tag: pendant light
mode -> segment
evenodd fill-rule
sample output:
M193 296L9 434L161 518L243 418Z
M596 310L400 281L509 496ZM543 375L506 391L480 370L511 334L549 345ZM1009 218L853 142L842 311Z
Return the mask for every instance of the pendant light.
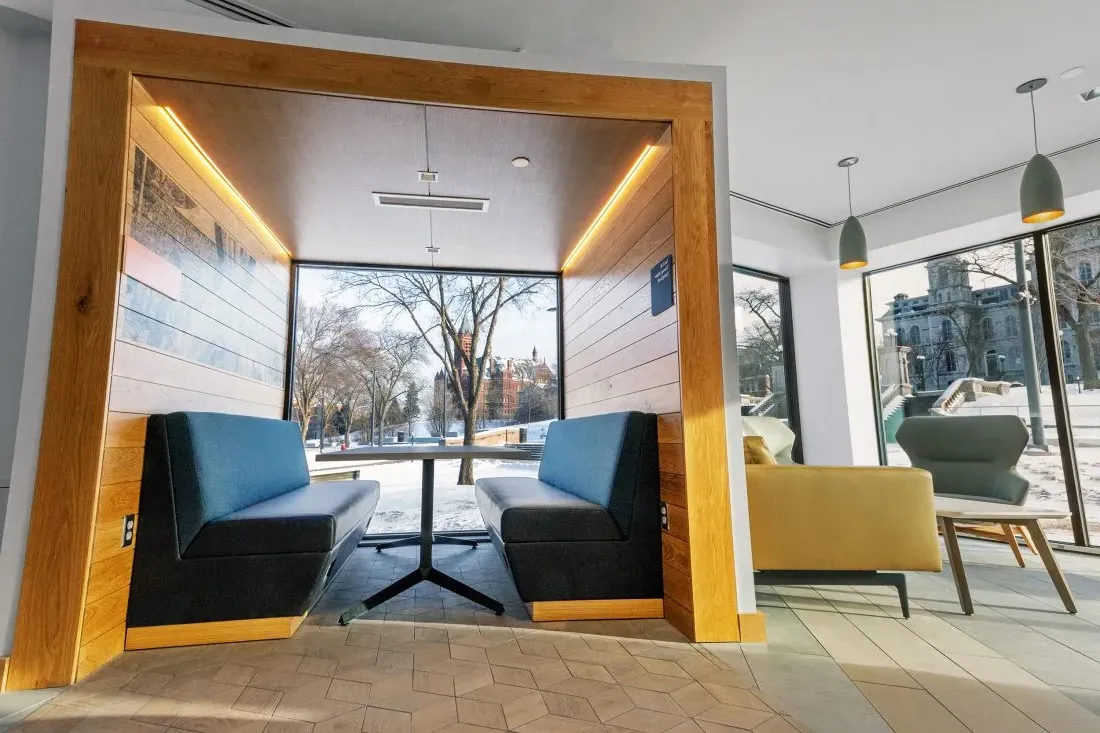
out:
M867 266L867 243L865 233L859 220L854 215L852 208L851 185L851 167L859 162L859 157L851 156L841 160L836 164L847 172L848 199L850 215L844 223L841 231L839 245L840 269L857 269Z
M1025 168L1020 188L1021 217L1023 222L1030 224L1046 222L1062 217L1065 212L1063 189L1058 172L1050 159L1039 152L1034 96L1034 92L1045 86L1048 81L1044 78L1038 78L1026 82L1017 87L1017 94L1029 94L1031 105L1035 153Z

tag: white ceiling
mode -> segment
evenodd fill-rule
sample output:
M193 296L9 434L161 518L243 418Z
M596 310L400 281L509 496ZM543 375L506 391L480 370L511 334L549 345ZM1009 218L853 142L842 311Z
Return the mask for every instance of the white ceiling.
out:
M661 123L592 119L407 104L160 79L146 77L140 82L157 103L171 107L205 150L298 259L382 264L556 271L646 144L657 143L667 126ZM488 213L432 212L375 206L371 192L490 198ZM441 175L438 184L419 184L416 172L429 167ZM510 163L515 156L528 156L531 166L519 170ZM430 242L442 250L433 259L424 249Z
M308 28L422 42L573 55L608 56L639 60L728 66L732 188L741 193L834 223L847 214L843 174L834 163L843 156L858 154L863 162L853 170L855 209L865 212L1021 162L1030 155L1031 134L1028 101L1013 92L1015 85L1034 76L1051 76L1051 84L1037 95L1041 148L1048 152L1100 137L1100 100L1086 106L1074 94L1100 83L1100 1L1087 0L927 0L920 2L884 2L880 0L523 0L251 0L255 4ZM1087 73L1069 82L1058 78L1063 69L1084 65Z

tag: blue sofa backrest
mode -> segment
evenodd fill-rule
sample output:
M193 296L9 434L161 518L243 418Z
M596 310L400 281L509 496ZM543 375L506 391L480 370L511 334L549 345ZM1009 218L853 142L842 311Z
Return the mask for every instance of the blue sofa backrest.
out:
M656 451L655 432L647 430L647 420L656 419L641 412L621 412L554 421L549 426L538 478L544 482L608 509L623 534L629 534L639 470L645 470L645 451Z
M306 485L310 480L299 426L295 422L217 413L177 412L165 416L180 552L188 546L206 522Z

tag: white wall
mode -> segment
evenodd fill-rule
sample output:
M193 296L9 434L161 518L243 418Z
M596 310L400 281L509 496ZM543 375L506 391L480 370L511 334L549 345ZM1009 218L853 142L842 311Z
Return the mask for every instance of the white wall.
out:
M53 32L41 204L27 349L8 512L5 521L5 542L0 547L0 655L10 648L22 570L42 419L59 250L72 70L72 43L75 18L81 18L358 52L522 68L702 80L715 85L715 174L720 258L728 270L730 246L728 183L724 70L720 68L641 64L612 60L588 60L433 46L237 23L218 18L191 16L148 11L149 5L164 7L178 4L180 0L163 0L141 3L136 0L56 0L53 6ZM745 484L743 471L731 471L729 487L734 506L735 552L748 554L751 548L744 508ZM742 576L739 568L738 599L752 605L754 595L751 575ZM733 301L728 287L720 305L724 327L733 328ZM737 391L736 371L726 363L727 396ZM731 435L730 453L741 453L739 435ZM730 343L722 342L726 354L730 354Z
M0 250L3 254L3 265L0 269L0 544L3 540L3 528L14 453L31 295L31 284L36 249L49 67L49 23L0 5Z

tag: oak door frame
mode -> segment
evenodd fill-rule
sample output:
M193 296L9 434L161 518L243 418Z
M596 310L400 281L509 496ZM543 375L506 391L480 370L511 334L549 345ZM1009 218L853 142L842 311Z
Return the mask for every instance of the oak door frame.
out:
M685 456L693 541L696 635L700 641L733 641L738 639L719 313L712 90L710 82L571 73L384 56L82 20L75 24L68 169L50 363L30 525L8 682L11 689L65 685L74 682L93 534L113 350L125 206L126 140L132 76L155 76L192 81L422 103L585 117L662 121L672 124L676 247Z

